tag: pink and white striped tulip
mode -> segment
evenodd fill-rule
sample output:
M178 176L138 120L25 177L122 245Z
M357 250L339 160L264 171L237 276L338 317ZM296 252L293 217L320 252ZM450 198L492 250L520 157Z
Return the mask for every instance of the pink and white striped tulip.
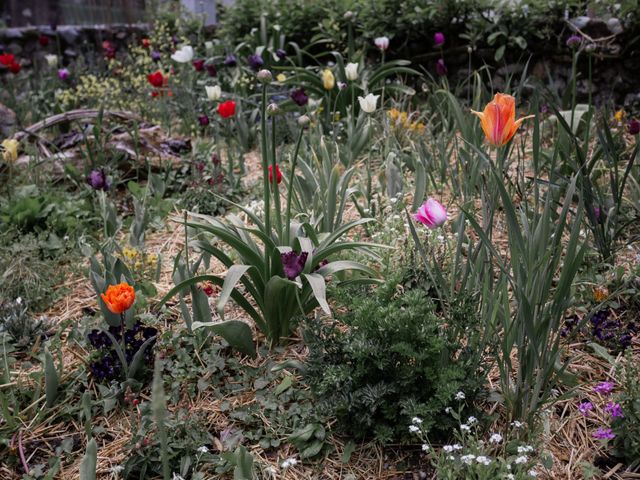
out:
M447 212L444 206L434 199L430 197L417 211L414 216L415 219L429 228L434 229L443 225L447 219Z

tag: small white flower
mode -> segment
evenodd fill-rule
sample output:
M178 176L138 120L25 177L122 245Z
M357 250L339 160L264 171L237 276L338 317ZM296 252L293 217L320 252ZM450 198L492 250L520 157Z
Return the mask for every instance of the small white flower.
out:
M430 450L430 446L427 444L423 444L422 447L422 451L424 452L428 452Z
M376 109L378 99L380 95L374 95L370 93L364 97L359 96L358 99L361 108L364 112L369 113L373 113Z
M521 454L527 453L533 451L533 447L529 445L525 445L523 446L518 446L517 449L518 453Z
M527 462L528 461L528 457L525 455L521 455L516 458L515 461L516 464L523 464Z
M346 78L350 81L354 81L358 79L358 64L356 63L348 63L345 67L345 74Z
M463 449L462 445L456 443L456 444L453 445L453 450L458 451Z
M528 475L532 477L536 477L538 476L538 472L534 469L532 469L528 471Z
M171 56L173 60L179 63L187 63L192 61L194 54L193 48L189 45L185 45L180 49L175 51Z
M197 449L197 451L200 453L208 453L209 451L209 450L206 446L202 446Z
M46 56L45 54L45 59L49 67L53 68L58 66L58 55L48 54Z
M460 426L460 430L464 432L468 432L472 429L471 428L469 425L465 424L461 424Z
M381 36L383 37L378 37L374 39L374 43L377 48L384 51L388 49L389 45L389 38L385 36Z
M491 463L491 459L485 456L478 456L476 459L477 462L483 465L487 466Z
M476 417L472 416L470 416L467 421L467 422L469 425L473 425L477 423L478 422Z
M471 464L476 457L476 456L472 454L468 454L460 457L460 460L464 463L468 465Z
M221 88L218 84L214 86L205 86L206 94L208 99L212 101L215 101L221 98Z
M409 431L412 433L416 433L420 431L419 427L418 427L414 425L410 425L409 427Z
M451 461L454 461L455 459L455 457L451 455L447 456L447 459Z
M506 474L508 475L504 478L507 480L515 480L515 476L512 474Z
M511 423L511 426L517 429L521 428L523 425L523 423L521 422L516 420Z
M15 302L17 305L21 305L22 303L22 299L21 297L17 297L15 300Z
M466 397L464 393L465 392L460 391L456 393L455 398L456 400L460 401L465 399Z
M452 410L451 407L446 407L444 411L446 412L444 413L450 414Z
M444 452L449 453L451 453L454 449L452 445L444 445L443 448Z
M490 443L494 443L496 444L501 443L503 438L501 434L497 433L494 433L490 436L489 441Z
M295 466L298 462L296 458L295 457L291 457L286 459L281 463L281 468L286 469L292 466Z
M424 422L418 417L413 417L412 419L412 423L415 425L420 425Z
M116 465L112 467L111 467L110 471L115 474L117 474L121 473L124 469L125 467L122 465Z

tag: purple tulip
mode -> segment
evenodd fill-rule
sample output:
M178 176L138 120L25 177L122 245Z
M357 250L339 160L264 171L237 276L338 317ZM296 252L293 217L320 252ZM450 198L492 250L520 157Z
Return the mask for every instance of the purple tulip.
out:
M294 90L291 92L290 96L295 103L299 106L304 106L308 103L309 99L304 90L305 89L301 87L301 88Z
M615 434L613 433L611 428L607 428L600 427L597 431L592 434L593 438L600 439L611 439L615 438Z
M200 126L204 127L208 126L210 122L209 117L205 114L203 114L198 116L198 121L200 125Z
M414 216L415 219L426 226L430 229L434 229L443 225L447 219L447 213L445 208L439 202L432 198L429 198L418 210Z
M578 47L582 42L582 37L581 37L577 35L572 35L567 39L566 44L567 46L572 49Z
M628 126L628 130L631 135L637 135L640 131L640 120L634 119L629 122Z
M70 73L68 69L64 68L60 69L59 69L57 74L59 79L63 81L65 81L69 79L70 75Z
M434 35L434 42L436 47L441 47L445 42L445 37L443 33L441 32L436 32Z
M282 59L286 58L287 55L285 50L280 48L276 50L276 55L279 59L283 60Z
M286 277L290 280L294 280L304 269L305 264L308 256L308 252L302 252L299 254L292 250L288 252L281 254L281 259L284 272Z
M155 51L155 50L151 52L151 58L152 60L157 62L158 61L161 59L161 55L159 51Z
M237 57L233 54L229 54L225 59L223 63L224 63L225 66L229 67L233 67L237 65Z
M95 190L100 190L107 191L110 187L110 183L104 170L105 169L93 169L87 177L86 182Z
M206 67L207 72L210 77L216 77L217 75L217 69L215 65L216 64L207 64Z
M436 66L435 66L437 74L440 76L444 76L447 75L448 70L443 59L441 58L436 62Z
M264 61L260 55L255 54L247 56L247 60L250 66L254 71L258 71L264 65Z

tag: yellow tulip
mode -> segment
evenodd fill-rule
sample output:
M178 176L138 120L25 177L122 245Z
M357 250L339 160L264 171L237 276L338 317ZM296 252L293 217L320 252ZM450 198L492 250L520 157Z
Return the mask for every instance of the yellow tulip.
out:
M326 69L322 72L323 86L325 90L331 90L334 88L335 84L335 78L333 74L330 69Z
M534 114L517 120L515 118L515 98L507 94L497 93L492 101L487 104L483 112L479 112L471 110L471 112L479 117L481 121L482 128L489 143L495 146L502 146L509 142L516 132L524 120L534 117Z
M281 73L277 75L276 78L277 81L282 83L282 82L286 81L287 76L282 73Z
M7 163L13 163L17 160L18 156L18 150L19 142L14 139L5 139L1 144L3 152L2 151L3 160Z

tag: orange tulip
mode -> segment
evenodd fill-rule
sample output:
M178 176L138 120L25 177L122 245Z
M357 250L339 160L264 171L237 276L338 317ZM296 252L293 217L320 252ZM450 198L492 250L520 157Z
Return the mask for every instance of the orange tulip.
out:
M117 285L110 285L107 289L106 293L100 295L102 299L110 311L115 314L121 314L131 307L135 300L135 293L134 288L125 282L123 282Z
M470 111L479 117L481 121L482 128L489 143L495 146L502 146L509 142L516 132L524 120L534 117L534 114L517 120L515 118L515 100L513 96L507 94L497 93L492 101L487 104L483 112L479 112L472 110Z

